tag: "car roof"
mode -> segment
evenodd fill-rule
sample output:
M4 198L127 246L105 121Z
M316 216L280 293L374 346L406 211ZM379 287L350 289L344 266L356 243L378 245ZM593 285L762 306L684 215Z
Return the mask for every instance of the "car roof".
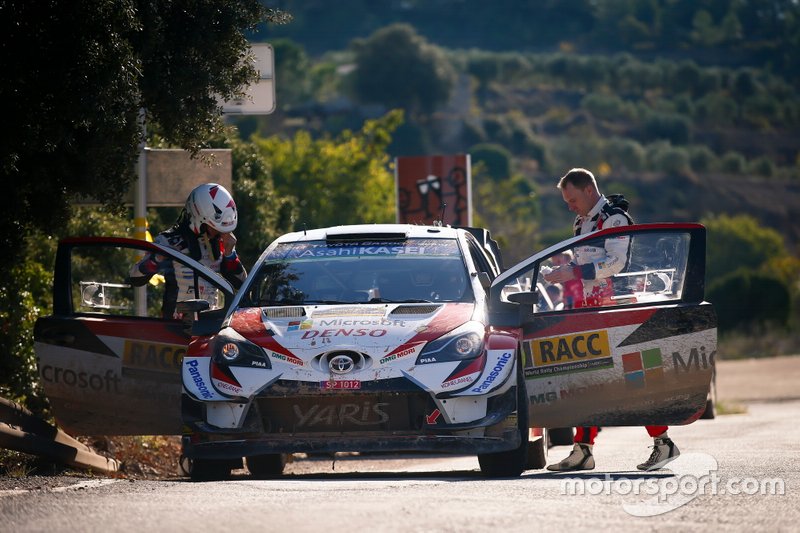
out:
M278 238L275 242L280 243L326 240L354 241L359 240L399 240L409 238L433 238L454 239L464 234L464 230L447 226L435 226L404 224L360 224L358 225L345 225L299 231L286 234Z

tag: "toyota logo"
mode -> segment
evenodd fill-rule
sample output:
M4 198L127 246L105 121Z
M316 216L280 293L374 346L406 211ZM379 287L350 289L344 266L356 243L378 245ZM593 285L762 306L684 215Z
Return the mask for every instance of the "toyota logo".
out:
M352 357L345 355L336 355L330 359L329 363L329 367L332 373L339 374L345 374L350 372L353 370L355 363Z

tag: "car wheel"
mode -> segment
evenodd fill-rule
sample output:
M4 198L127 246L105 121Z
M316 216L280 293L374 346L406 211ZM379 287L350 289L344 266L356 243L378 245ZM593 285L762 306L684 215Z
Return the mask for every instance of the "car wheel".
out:
M529 432L528 423L528 400L523 375L519 363L517 369L517 423L521 438L521 444L516 448L508 451L483 454L478 455L479 464L483 475L487 477L515 477L520 475L525 469L528 463Z
M528 443L528 451L526 469L541 469L545 467L547 463L547 446L546 444L548 440L547 430L545 429L545 434Z
M264 455L250 456L246 457L247 468L252 476L258 479L270 479L279 477L282 473L287 461L286 454L266 454Z
M712 376L712 380L709 392L705 409L700 419L715 419L716 388L716 377L715 372Z
M189 459L188 469L190 477L192 481L214 481L227 479L230 475L232 467L230 460L194 459ZM187 467L183 467L185 471Z
M572 445L573 443L574 436L572 427L566 427L562 428L548 428L549 446Z

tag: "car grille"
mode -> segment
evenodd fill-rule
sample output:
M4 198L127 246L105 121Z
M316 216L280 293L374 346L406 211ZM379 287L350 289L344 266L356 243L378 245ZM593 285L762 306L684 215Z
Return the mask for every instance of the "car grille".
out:
M394 309L390 314L391 316L400 315L428 315L438 310L442 305L432 304L434 305L401 305Z
M280 308L271 307L263 308L264 316L268 318L290 318L301 317L306 315L304 307L278 307Z
M266 433L296 434L360 432L418 432L422 430L430 398L425 392L403 393L390 393L300 396L273 398L261 398L256 401Z

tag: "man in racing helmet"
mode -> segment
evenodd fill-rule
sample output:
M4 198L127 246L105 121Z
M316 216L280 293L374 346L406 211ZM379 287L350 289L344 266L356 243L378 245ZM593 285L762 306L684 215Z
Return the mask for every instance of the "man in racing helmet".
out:
M192 190L178 219L172 227L158 234L154 242L180 251L220 274L236 288L240 287L246 276L246 272L235 250L236 238L233 233L237 225L238 216L235 202L229 192L222 186L215 183L205 183ZM162 317L181 318L176 311L176 302L195 298L206 299L213 309L218 306L218 295L216 289L198 276L196 292L194 274L190 269L178 263L173 263L156 254L149 254L132 267L130 274L131 282L134 286L143 286L154 274L162 273L166 281L162 307Z
M627 258L629 236L607 238L602 246L581 246L575 249L574 260L568 264L557 267L543 276L550 283L567 283L579 279L583 285L583 300L575 303L574 307L586 307L606 305L612 302L613 288L611 277L624 269ZM568 208L577 214L573 227L575 236L591 233L606 228L633 224L633 220L627 213L627 201L618 197L612 202L600 193L594 176L590 171L576 167L563 176L557 185ZM560 462L546 467L552 471L592 470L595 465L592 450L598 427L576 427L573 450L570 455ZM680 452L668 435L668 426L645 426L649 435L654 438L653 450L649 458L636 468L648 471L658 469L679 456Z

